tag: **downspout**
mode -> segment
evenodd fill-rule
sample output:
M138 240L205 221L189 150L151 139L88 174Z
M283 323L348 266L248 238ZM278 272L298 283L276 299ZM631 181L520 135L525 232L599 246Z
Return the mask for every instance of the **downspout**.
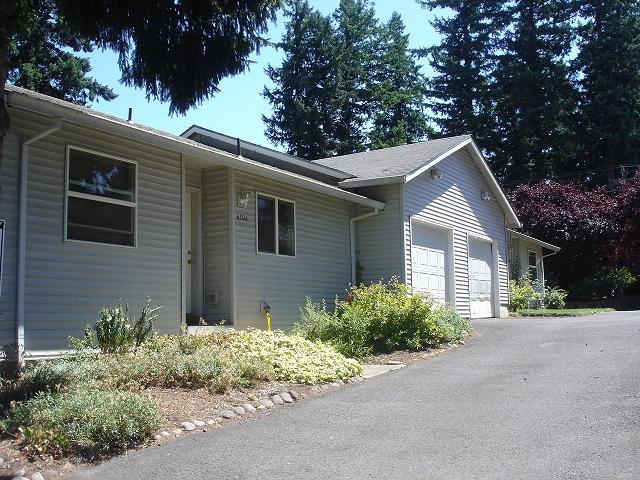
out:
M374 207L373 211L356 217L350 218L349 222L350 234L350 238L351 244L350 243L351 264L351 281L352 285L356 285L356 249L355 226L355 222L374 216L379 215L379 209Z
M24 312L25 308L25 286L26 264L26 240L28 185L29 146L57 131L63 126L60 118L54 118L52 126L31 138L26 140L21 143L21 153L19 173L18 225L17 240L17 260L16 273L17 277L16 300L16 333L17 361L20 366L24 360L25 335L24 330L25 316Z

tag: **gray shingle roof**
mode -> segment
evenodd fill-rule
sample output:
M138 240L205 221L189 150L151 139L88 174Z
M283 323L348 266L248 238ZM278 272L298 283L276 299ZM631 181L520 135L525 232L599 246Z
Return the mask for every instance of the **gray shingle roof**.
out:
M351 179L355 181L393 177L406 175L470 138L470 135L461 135L394 147L316 160L316 163L352 174L357 178ZM343 185L349 183L350 179L343 181Z

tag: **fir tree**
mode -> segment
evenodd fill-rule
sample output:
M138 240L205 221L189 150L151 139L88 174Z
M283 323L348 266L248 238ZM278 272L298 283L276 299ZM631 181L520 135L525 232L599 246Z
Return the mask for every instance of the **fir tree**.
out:
M441 43L433 48L425 49L422 53L430 56L430 64L436 74L429 83L430 109L436 114L435 120L442 135L456 135L472 133L482 145L492 126L491 117L491 89L492 53L504 20L504 12L501 7L501 3L490 0L418 0L421 5L432 10L438 8L451 10L453 14L444 18L437 18L431 22L436 31L444 37Z
M384 148L424 140L427 135L433 133L429 127L425 110L426 79L420 72L420 68L413 53L409 49L409 36L404 33L405 27L400 15L394 12L388 22L380 30L379 53L375 56L373 80L374 86L372 91L374 112L372 121L373 125L369 136L371 149Z
M91 52L94 48L89 41L78 36L59 16L53 0L43 0L36 8L27 15L23 29L13 37L9 45L8 58L8 79L10 83L48 95L85 106L99 98L112 101L116 96L108 86L101 84L89 76L91 69L89 61L70 52Z
M337 10L334 14L336 43L337 80L337 105L335 131L335 138L337 142L337 154L347 154L367 150L367 139L366 124L372 113L372 85L371 78L375 57L377 33L378 27L373 8L367 0L341 0Z
M588 167L598 170L605 169L611 187L616 175L616 165L640 163L640 8L638 0L591 0L583 2L580 14L587 21L580 29L580 49L576 62L581 79L580 129L582 157L588 161Z
M567 125L576 107L575 90L570 80L569 69L566 58L570 50L572 30L571 20L572 16L571 0L519 0L508 5L507 12L513 22L505 30L495 75L493 90L495 101L494 115L498 122L496 133L486 145L496 155L492 159L494 168L503 180L539 179L564 170L575 168L563 154L571 140Z
M335 51L332 28L330 20L311 8L306 0L294 0L285 11L285 16L288 20L282 41L276 45L284 52L284 60L280 67L267 66L266 73L275 86L270 89L265 87L263 95L274 108L271 117L262 116L266 126L265 134L274 144L284 145L289 153L305 159L314 159L327 157L335 154L334 127L335 114L336 78L334 55Z

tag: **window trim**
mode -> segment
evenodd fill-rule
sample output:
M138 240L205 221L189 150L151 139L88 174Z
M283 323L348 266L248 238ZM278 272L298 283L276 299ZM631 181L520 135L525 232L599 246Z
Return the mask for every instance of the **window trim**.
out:
M64 198L63 242L71 244L82 244L131 249L136 249L138 245L138 207L139 183L138 162L134 160L129 159L85 147L67 143L65 149ZM111 243L86 240L81 240L68 238L68 199L71 197L95 201L116 205L129 207L133 209L133 245L120 245ZM106 198L80 192L71 191L69 188L70 156L71 150L75 150L134 165L134 201L129 201L111 198Z
M536 281L539 280L539 271L538 254L536 251L527 249L527 273L530 278L531 278L531 273L532 269L535 269L535 274L536 272L535 279ZM535 258L535 266L530 265L530 254L534 254Z
M298 220L296 202L290 199L262 192L256 191L255 196L255 241L256 253L259 255L265 255L282 257L287 258L297 258L298 249L297 244L297 232ZM258 235L258 198L261 197L271 199L275 201L275 216L274 220L275 224L275 252L263 252L259 250ZM293 205L294 209L293 215L294 225L294 255L281 254L279 251L279 228L278 207L279 201L287 202Z

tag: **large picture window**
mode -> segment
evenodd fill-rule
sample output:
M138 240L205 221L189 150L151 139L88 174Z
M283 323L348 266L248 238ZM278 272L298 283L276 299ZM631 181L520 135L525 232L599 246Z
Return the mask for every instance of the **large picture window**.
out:
M137 196L136 185L137 165L133 162L69 146L67 157L66 239L125 246L135 246L135 237Z
M289 256L295 256L295 206L293 202L288 201L273 197L261 195L257 195L257 248L259 253L268 253Z

